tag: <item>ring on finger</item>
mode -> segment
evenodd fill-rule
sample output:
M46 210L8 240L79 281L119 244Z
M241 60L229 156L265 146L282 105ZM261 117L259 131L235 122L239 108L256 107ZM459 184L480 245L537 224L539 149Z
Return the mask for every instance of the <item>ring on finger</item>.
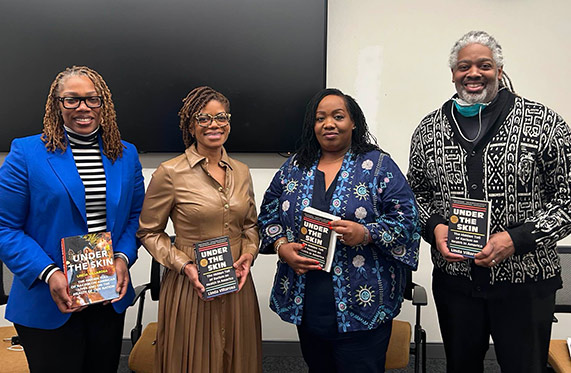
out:
M345 243L344 237L342 234L339 238L339 240L341 243Z
M492 262L492 266L494 266L498 264L496 260L494 259L492 259L491 264Z

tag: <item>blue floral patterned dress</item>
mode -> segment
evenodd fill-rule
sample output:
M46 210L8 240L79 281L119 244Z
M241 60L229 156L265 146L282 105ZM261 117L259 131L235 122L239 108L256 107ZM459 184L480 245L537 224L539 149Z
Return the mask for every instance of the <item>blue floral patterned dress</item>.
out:
M355 221L366 226L371 234L372 241L369 245L347 246L338 241L331 274L338 331L343 332L375 329L381 323L392 319L399 313L406 281L406 272L417 268L419 242L420 238L417 211L414 196L405 178L395 163L387 154L375 150L356 156L349 152L345 155L330 203L329 212L346 220ZM285 162L276 174L265 194L258 220L260 227L261 253L273 253L273 243L281 237L285 237L291 242L297 242L302 209L311 205L317 162L308 169L298 168L294 155ZM297 276L287 263L278 262L269 305L284 321L300 325L302 321L306 280L306 275Z

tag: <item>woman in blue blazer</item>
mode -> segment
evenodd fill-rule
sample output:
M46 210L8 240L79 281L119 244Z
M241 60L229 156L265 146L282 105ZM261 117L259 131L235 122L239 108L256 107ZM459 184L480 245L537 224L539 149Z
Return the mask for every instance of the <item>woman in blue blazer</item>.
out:
M125 311L134 297L134 292L129 280L128 268L136 261L138 245L135 235L144 194L143 176L136 149L133 145L121 140L110 91L100 74L88 68L75 66L60 73L52 84L47 101L42 134L13 140L10 151L0 169L0 258L15 275L6 311L6 318L14 323L25 350L31 372L116 372L119 360ZM67 291L67 280L63 272L61 238L105 231L111 232L119 297L111 302L79 307L73 306Z

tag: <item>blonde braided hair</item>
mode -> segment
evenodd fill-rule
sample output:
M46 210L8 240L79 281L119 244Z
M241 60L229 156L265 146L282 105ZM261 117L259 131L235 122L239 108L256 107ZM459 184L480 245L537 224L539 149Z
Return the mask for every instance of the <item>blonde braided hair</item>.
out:
M66 79L72 76L87 76L93 83L96 91L98 95L102 96L103 104L101 110L101 119L100 123L103 148L103 154L113 162L118 158L122 156L124 146L121 142L121 137L117 124L115 111L111 93L107 85L101 76L95 71L85 66L72 66L59 73L51 85L47 100L45 107L45 113L43 121L43 131L41 139L45 144L46 149L51 152L55 152L58 149L64 152L68 145L65 133L63 119L57 98Z
M183 100L183 105L178 114L180 118L179 126L183 135L183 139L186 149L194 143L195 139L190 130L195 120L194 116L202 110L211 100L215 100L221 103L225 107L226 112L230 112L230 104L228 99L221 93L207 86L201 86L203 87L198 87L189 92L187 96Z

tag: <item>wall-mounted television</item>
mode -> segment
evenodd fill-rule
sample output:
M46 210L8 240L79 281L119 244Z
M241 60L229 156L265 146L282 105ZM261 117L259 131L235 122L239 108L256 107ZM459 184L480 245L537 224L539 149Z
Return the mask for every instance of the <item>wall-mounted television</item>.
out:
M86 65L96 70L104 77L112 92L122 138L135 144L141 152L178 152L184 150L177 114L182 105L182 99L194 87L207 84L225 94L231 101L232 131L226 147L229 152L285 152L294 150L298 141L306 103L316 91L325 87L327 0L100 0L87 2L66 0L27 0L4 2L0 14L0 82L0 151L8 152L11 139L41 132L45 101L51 83L58 72L71 65Z

